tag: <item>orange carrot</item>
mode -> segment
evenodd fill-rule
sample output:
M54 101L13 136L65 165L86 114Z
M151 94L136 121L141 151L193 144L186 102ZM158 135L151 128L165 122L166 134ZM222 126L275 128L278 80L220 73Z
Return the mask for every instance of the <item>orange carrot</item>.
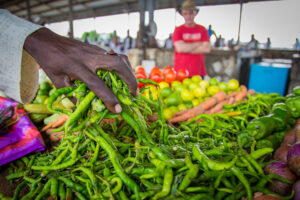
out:
M188 112L188 110L191 110L189 109L185 110L183 110L178 112L173 115L173 117L179 116L184 114Z
M68 117L69 116L65 114L55 120L51 123L47 125L41 129L41 132L45 131L50 128L55 128L61 126L67 121Z
M254 95L255 94L255 90L254 89L250 89L249 91L248 89L248 94L250 95Z
M240 92L232 92L227 95L229 97L234 97Z
M208 114L210 114L210 115L214 113L217 113L223 109L223 105L228 103L229 100L224 100L222 101L209 110Z
M234 97L230 97L227 104L234 104L235 102L235 98Z
M158 117L158 115L159 114L155 113L151 115L147 115L147 119L151 122L157 121Z
M186 112L180 115L174 117L167 121L171 122L169 123L174 123L188 120L193 118L200 114L204 113L207 110L212 107L219 102L223 101L226 97L226 93L222 91L220 91L212 97L207 99L206 101L200 104L192 109L186 110Z
M240 86L241 88L241 92L235 96L235 101L238 102L242 100L246 97L247 93L247 89L246 86L242 85Z
M57 141L58 141L64 137L64 133L62 132L55 132L57 133L52 133L50 136L50 138L51 140L56 142Z

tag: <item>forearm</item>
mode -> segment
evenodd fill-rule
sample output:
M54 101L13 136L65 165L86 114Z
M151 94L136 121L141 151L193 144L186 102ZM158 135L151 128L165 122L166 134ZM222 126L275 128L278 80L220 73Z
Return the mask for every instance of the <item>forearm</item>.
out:
M176 51L180 53L191 53L202 43L198 42L195 42L189 43L182 41L177 41L174 43L175 49Z
M194 54L203 54L210 53L211 49L211 47L209 43L207 42L200 42L202 43L198 45L197 48L193 49L191 53Z
M38 80L38 68L36 64L30 55L24 54L23 49L23 45L26 38L30 34L40 28L40 26L31 23L15 16L11 14L6 10L0 9L0 25L1 31L0 44L0 68L2 71L0 74L0 89L4 92L10 97L17 101L24 103L30 102L34 96L37 88Z

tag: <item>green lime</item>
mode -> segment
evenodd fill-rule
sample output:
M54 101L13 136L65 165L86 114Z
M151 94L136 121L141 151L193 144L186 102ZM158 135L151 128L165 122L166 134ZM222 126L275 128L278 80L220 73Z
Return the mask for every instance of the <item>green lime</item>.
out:
M163 109L163 115L166 120L168 120L172 118L173 116L172 110L168 108L164 108L166 109Z
M52 89L51 84L49 82L45 81L40 84L39 85L39 89L42 90L48 91Z
M180 104L177 106L179 111L186 110L187 108L188 107L184 104Z
M209 81L209 85L213 85L217 86L219 83L217 79L215 78L211 78Z
M193 82L198 83L203 79L198 75L195 75L191 78Z
M179 110L177 106L172 106L168 108L172 111L173 115L174 114L178 112L179 112Z
M219 89L222 91L227 91L228 90L228 86L227 83L223 82L222 81L219 85Z
M181 99L179 94L177 93L173 93L173 94L169 96L169 97L165 99L165 103L169 106L176 106L180 103Z
M38 104L43 104L44 102L48 97L47 95L37 95L33 102L33 103Z
M169 87L166 87L160 90L160 94L163 98L167 98L168 97L173 93L173 89Z
M184 102L185 106L186 104L187 109L189 109L193 108L193 105L191 101Z

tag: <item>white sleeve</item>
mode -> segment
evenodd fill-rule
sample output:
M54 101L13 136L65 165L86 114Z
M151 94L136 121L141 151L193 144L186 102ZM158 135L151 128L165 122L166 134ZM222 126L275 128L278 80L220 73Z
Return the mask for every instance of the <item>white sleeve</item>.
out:
M38 86L38 65L36 62L23 48L24 43L27 36L42 27L38 25L32 23L13 15L6 10L0 8L0 78L0 91L2 91L11 98L19 102L25 103L29 103L34 97Z

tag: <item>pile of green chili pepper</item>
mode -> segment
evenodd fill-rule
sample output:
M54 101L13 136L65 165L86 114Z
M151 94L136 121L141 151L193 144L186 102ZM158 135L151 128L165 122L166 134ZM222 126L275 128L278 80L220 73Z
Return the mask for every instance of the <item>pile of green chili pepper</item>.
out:
M290 118L289 109L284 106L286 98L273 94L248 96L248 100L237 104L224 106L225 113L212 115L202 114L190 121L174 125L166 122L162 115L163 103L160 99L156 100L146 98L142 96L133 97L130 93L127 85L113 72L99 70L98 74L112 90L120 100L123 109L120 115L114 114L107 110L100 99L80 81L75 82L76 87L58 89L48 100L48 109L54 112L69 114L69 118L65 125L56 131L64 130L65 138L50 152L37 153L20 159L11 164L10 173L6 178L11 181L20 180L21 182L16 189L13 199L110 199L118 199L122 200L133 199L215 199L240 199L245 196L252 200L254 192L262 192L266 194L275 194L266 188L266 184L274 179L289 183L289 181L273 174L265 175L263 169L268 163L271 154L276 146L267 142L274 140L280 143L283 136L282 132L289 129L292 123L286 123ZM78 98L76 108L73 112L52 108L52 103L61 95ZM152 123L148 122L147 115L158 114L158 119ZM102 119L115 119L113 123L100 125ZM29 192L24 197L19 196L20 191L26 187ZM268 138L275 132L279 132L275 138ZM263 144L258 145L261 140L266 140ZM204 120L199 123L194 123L200 119ZM291 197L282 197L282 199L291 199ZM271 123L268 117L275 121Z

